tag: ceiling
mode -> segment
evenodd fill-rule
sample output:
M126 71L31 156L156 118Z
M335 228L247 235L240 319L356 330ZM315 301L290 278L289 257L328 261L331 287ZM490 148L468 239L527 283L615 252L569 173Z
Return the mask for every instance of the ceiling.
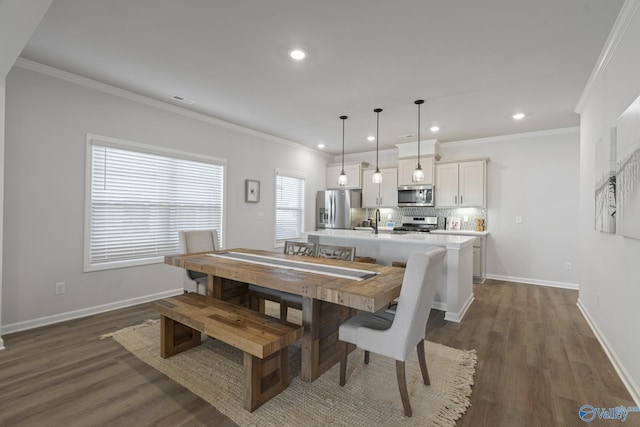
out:
M420 138L447 142L575 126L580 122L574 109L623 4L623 0L271 0L55 0L20 57L28 59L310 147L324 142L326 151L337 155L341 151L342 123L338 116L345 115L345 153L375 150L376 143L365 138L376 133L376 108L380 108L379 149L417 140L417 99L425 99L421 114ZM291 47L302 47L308 51L308 59L295 63L287 55ZM171 99L175 94L196 102L190 106ZM515 111L527 114L520 122L510 118ZM442 129L435 135L428 130L433 123Z

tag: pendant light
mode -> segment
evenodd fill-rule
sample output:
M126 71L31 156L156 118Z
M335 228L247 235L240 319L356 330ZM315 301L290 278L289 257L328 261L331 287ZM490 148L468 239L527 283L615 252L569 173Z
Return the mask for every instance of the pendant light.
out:
M417 134L418 156L417 166L412 175L412 182L422 182L424 179L424 172L421 166L420 161L420 107L424 102L424 100L416 100L414 103L418 105L418 130Z
M343 187L347 184L348 180L347 176L344 169L344 152L345 136L344 138L345 132L345 120L349 117L344 115L339 117L342 121L342 168L341 173L338 178L338 185L342 187Z
M372 182L376 184L382 183L382 175L380 171L378 166L379 150L379 113L384 110L377 108L373 110L377 115L376 141L376 170L372 177Z

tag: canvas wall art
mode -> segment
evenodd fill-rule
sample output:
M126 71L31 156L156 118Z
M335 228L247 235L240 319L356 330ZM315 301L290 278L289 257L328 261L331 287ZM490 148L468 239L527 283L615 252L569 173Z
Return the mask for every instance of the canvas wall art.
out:
M640 97L638 97L625 111L618 119L616 123L617 130L616 151L616 234L640 239Z
M595 160L595 230L603 232L612 233L616 233L616 128L611 128L609 134L602 137L596 142Z

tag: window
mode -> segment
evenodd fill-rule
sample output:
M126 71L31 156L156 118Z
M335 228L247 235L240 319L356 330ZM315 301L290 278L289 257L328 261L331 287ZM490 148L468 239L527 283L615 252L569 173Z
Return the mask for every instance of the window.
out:
M217 228L220 240L223 235L223 201L226 161L107 138L87 135L87 180L84 271L90 271L162 262L163 255L179 252L178 230Z
M285 240L293 240L300 239L304 228L304 218L305 180L303 175L293 172L289 172L280 170L276 170L276 175L275 184L276 189L275 214L275 247L283 246Z

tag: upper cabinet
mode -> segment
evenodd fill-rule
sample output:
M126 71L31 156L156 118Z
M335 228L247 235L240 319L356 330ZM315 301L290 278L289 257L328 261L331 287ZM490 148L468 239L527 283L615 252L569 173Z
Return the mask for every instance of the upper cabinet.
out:
M486 159L453 163L442 163L435 165L435 199L436 207L486 207Z
M398 186L423 185L434 184L434 168L435 158L432 154L428 156L421 156L420 164L424 172L425 179L421 182L413 182L412 178L413 172L417 166L417 156L413 157L401 158L398 161Z
M347 176L347 185L342 187L338 185L338 178L342 171L342 164L334 164L327 166L326 181L326 189L358 189L362 188L362 168L368 166L369 164L365 162L351 162L344 164L344 169Z
M397 207L398 201L397 189L398 185L398 170L395 168L390 168L386 169L380 169L383 179L381 184L373 184L372 177L375 171L371 169L363 171L362 190L362 208Z

